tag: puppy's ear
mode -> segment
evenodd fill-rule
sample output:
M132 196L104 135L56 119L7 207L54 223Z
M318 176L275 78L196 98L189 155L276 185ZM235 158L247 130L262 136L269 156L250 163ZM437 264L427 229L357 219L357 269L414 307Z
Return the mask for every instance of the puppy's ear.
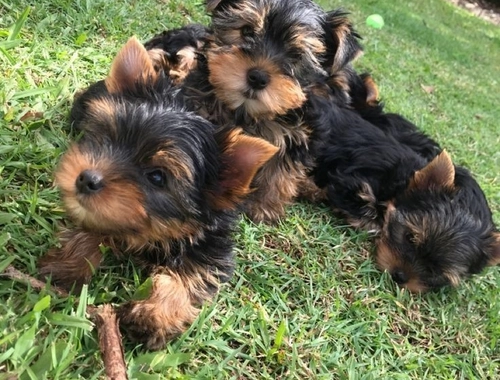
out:
M368 73L359 74L352 70L350 75L348 78L348 86L347 90L351 98L351 106L355 109L359 111L366 109L378 110L378 112L382 112L383 108L383 104L379 100L379 90L371 75ZM344 68L341 72L346 70Z
M490 257L488 263L491 266L500 265L500 232L493 232L492 237L493 235L493 242L490 247Z
M107 90L111 93L119 93L129 90L133 90L138 82L145 83L156 80L157 75L152 62L148 53L142 44L134 37L131 37L128 41L121 49L113 60L110 72L108 76L105 80Z
M379 103L379 92L378 87L370 74L366 73L360 75L363 81L366 92L366 104L369 106L377 106Z
M232 2L235 2L235 0L206 0L206 7L208 12L212 12L216 10L218 7L223 5L224 4L228 4Z
M262 139L244 135L240 129L236 129L221 133L219 145L221 152L221 166L218 186L209 192L210 198L214 207L218 209L234 209L242 201L245 196L251 192L250 185L255 175L260 168L276 154L278 148Z
M432 188L437 189L447 188L452 189L454 188L455 173L455 168L449 154L444 150L422 169L415 172L414 176L411 180L408 189L414 189L423 190Z
M341 10L335 10L327 13L324 26L326 50L326 55L323 67L331 74L335 73L351 62L355 60L362 54L363 50L359 42L360 36L354 29L352 24L348 17L347 13Z

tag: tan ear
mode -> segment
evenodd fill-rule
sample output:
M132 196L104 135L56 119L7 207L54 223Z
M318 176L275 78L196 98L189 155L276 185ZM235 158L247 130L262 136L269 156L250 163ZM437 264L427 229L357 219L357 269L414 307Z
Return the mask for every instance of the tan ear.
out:
M493 242L490 248L491 248L490 254L490 258L488 262L488 265L492 266L499 265L500 263L500 232L495 232L491 235L493 235Z
M452 189L454 187L455 173L455 169L452 161L448 153L444 150L421 170L415 172L414 176L410 182L409 189L416 189L423 190L432 188L437 189L444 188L448 188Z
M232 209L236 207L251 190L250 185L255 175L260 168L275 155L278 150L277 147L262 139L243 134L241 129L234 129L225 134L220 144L222 165L220 174L218 187L210 192L212 202L215 207L221 209Z
M363 49L359 43L360 35L355 31L347 13L341 10L335 10L328 13L325 22L324 31L325 29L325 39L328 58L325 63L329 67L325 67L330 74L334 74L341 69L347 64L356 60L363 53Z
M111 69L109 74L105 81L107 90L111 93L118 93L134 89L137 82L142 82L155 81L157 74L147 51L141 43L133 36L128 41L117 54L112 63Z
M377 105L379 103L378 98L379 100L379 92L378 87L374 81L371 75L367 74L366 74L362 76L364 84L366 91L366 103L371 106Z

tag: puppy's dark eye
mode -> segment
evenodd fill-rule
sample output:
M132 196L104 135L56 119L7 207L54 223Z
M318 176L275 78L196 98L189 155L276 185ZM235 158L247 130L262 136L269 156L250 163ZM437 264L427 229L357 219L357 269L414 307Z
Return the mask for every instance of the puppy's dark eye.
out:
M146 176L150 183L157 187L163 188L166 186L167 182L167 176L165 172L163 170L159 169L156 169L146 172Z
M242 36L246 38L249 38L254 37L255 33L253 29L250 25L246 25L242 27L240 31Z

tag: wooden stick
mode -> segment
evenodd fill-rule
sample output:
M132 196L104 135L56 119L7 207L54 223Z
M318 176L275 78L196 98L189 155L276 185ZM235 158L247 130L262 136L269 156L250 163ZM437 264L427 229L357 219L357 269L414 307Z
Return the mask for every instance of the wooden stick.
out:
M0 275L20 282L28 285L32 288L39 291L47 288L49 290L61 297L67 297L70 295L66 291L62 289L55 286L47 286L47 284L29 275L23 273L13 267L9 265Z
M95 316L94 320L98 329L99 344L102 355L107 377L111 380L128 380L127 373L123 350L121 335L119 330L117 317L112 306L107 304L106 303Z
M121 335L119 331L116 315L112 306L107 304L99 308L88 304L86 310L90 317L95 323L98 331L99 345L102 354L106 375L111 380L128 380L127 373L123 350ZM27 284L32 288L39 291L45 289L51 291L61 297L68 297L69 295L66 291L55 286L49 286L45 283L29 275L23 273L16 269L12 266L8 266L0 276L4 277Z

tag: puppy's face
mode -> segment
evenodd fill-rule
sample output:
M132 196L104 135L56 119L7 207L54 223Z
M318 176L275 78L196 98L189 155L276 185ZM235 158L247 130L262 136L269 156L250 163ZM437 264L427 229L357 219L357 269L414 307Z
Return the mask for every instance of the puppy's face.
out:
M225 104L228 108L237 113L257 119L271 119L278 115L284 115L290 110L301 107L305 100L305 95L297 79L291 74L285 73L286 67L281 65L277 60L265 58L255 50L235 46L213 49L208 54L208 64L210 69L209 80L213 87L217 98Z
M497 264L500 257L500 234L495 231L486 203L482 204L479 194L457 196L455 185L455 170L447 153L443 152L422 170L418 171L410 184L410 188L387 206L384 227L377 245L376 263L383 270L387 270L398 285L414 292L422 292L448 285L457 286L462 279L480 271L487 265Z
M300 107L306 99L302 88L318 75L325 75L321 62L325 49L323 24L326 14L311 1L302 0L298 1L258 0L246 1L208 1L207 5L212 14L214 34L219 49L214 49L209 55L210 80L220 98L233 110L241 107L249 114L254 117L283 114L291 109Z
M88 101L88 113L83 123L84 137L70 148L61 161L55 178L62 192L67 210L76 222L86 228L106 232L151 234L156 230L173 235L194 233L197 229L196 219L202 222L203 198L202 191L207 187L207 181L215 180L217 173L217 146L213 137L211 125L196 116L145 101L137 103L119 97L107 96Z
M171 238L192 238L198 235L219 210L232 210L250 190L249 185L257 169L276 152L276 148L262 140L241 135L239 130L223 133L215 133L215 126L199 117L186 111L177 102L169 81L157 76L146 51L136 39L131 39L118 54L113 63L110 75L102 85L92 88L78 100L76 107L83 110L75 121L83 133L82 139L73 145L63 157L56 174L56 182L61 190L67 211L77 224L90 230L123 236L136 236L137 244Z
M201 51L211 38L211 31L206 27L200 24L189 24L183 27L169 30L155 36L144 44L156 69L161 69L171 78L175 85L182 84L186 76L197 67L197 52Z
M287 70L299 70L310 71L319 69L319 59L326 49L324 39L323 25L325 21L326 13L319 8L313 1L305 0L291 1L269 0L239 0L235 1L208 1L207 6L212 12L212 19L214 34L220 45L231 46L247 46L261 50L260 56L277 59L281 58L283 63L287 64ZM297 73L298 77L302 76Z

